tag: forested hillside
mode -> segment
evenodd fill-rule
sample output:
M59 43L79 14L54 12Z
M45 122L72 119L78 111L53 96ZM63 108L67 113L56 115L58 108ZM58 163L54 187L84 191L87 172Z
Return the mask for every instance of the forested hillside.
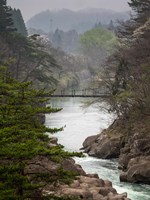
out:
M111 67L116 66L115 71L116 69L115 76L115 81L110 84L113 97L112 110L115 110L119 118L128 119L137 119L143 116L147 117L150 115L149 104L150 97L149 94L150 84L149 80L150 55L150 51L149 47L150 41L150 1L143 1L137 0L135 1L131 1L130 6L135 12L131 19L125 23L122 23L118 31L118 36L120 40L120 44L118 49L116 53L112 57L113 62L109 61L109 69L111 72Z
M82 92L87 89L93 92L93 97L96 92L95 88L104 93L102 98L92 98L86 105L93 103L113 114L115 120L109 127L96 136L88 137L83 144L85 152L91 156L106 159L118 158L119 167L121 171L120 180L126 182L150 184L150 91L150 0L130 0L129 6L133 10L130 20L127 13L118 13L110 10L96 9L83 10L75 12L65 9L56 12L46 11L36 15L28 21L28 27L33 27L29 35L20 9L13 9L7 5L7 0L0 0L0 148L0 200L92 200L102 200L107 199L128 200L127 193L119 194L112 186L111 182L100 179L97 174L86 174L80 166L76 164L72 157L77 156L83 157L83 153L69 152L64 150L64 148L52 134L63 131L63 127L52 127L51 122L45 127L45 115L56 113L63 109L50 107L52 95L56 92L62 96L67 91L73 91L77 88ZM85 114L76 112L79 107L75 106L75 118ZM70 120L72 113L66 115L60 115L60 121L63 117ZM106 165L109 172L117 164L110 166L114 161ZM94 122L103 124L106 119L103 117ZM90 112L90 117L99 114L96 110ZM90 118L86 118L84 126L88 126ZM93 160L94 165L104 163ZM115 19L123 19L117 25ZM72 125L69 134L74 133ZM73 119L74 126L79 125ZM70 142L70 134L67 140ZM82 93L83 98L87 96Z
M104 83L109 90L110 96L109 98L105 99L108 106L108 111L116 114L116 120L111 126L100 135L92 138L92 144L88 146L88 139L85 141L84 146L87 152L100 158L114 158L119 157L119 167L125 172L121 173L120 180L124 181L150 184L150 175L149 170L150 162L149 158L150 154L150 128L149 124L150 118L150 48L150 0L141 1L143 0L132 0L129 4L133 11L134 11L131 19L126 22L121 23L118 29L117 34L119 40L119 44L115 52L111 56L107 62L103 76Z
M129 18L129 14L127 12L123 12L121 13L110 10L100 9L88 9L76 11L72 11L67 9L61 9L63 10L55 11L44 11L32 17L27 23L27 27L30 28L40 29L47 33L50 32L54 31L57 29L59 29L63 31L75 30L79 33L82 33L94 27L95 23L101 22L103 24L109 24L111 20L115 21L120 20L125 20Z

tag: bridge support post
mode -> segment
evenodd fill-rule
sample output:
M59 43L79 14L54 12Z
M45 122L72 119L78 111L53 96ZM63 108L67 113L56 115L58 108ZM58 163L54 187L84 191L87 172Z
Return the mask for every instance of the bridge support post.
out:
M75 96L76 91L74 90L72 90L72 97L76 97Z
M92 89L93 91L93 96L97 95L96 94L96 92L94 88Z
M61 96L65 95L65 89L64 89L62 90L61 91Z
M84 89L82 89L82 96L84 96Z

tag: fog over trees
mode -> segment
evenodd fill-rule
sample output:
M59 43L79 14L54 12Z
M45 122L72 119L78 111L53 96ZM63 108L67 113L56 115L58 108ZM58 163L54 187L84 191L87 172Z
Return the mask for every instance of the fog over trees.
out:
M66 92L73 91L71 98L75 96L75 89L82 91L82 97L89 97L84 90L93 91L91 100L86 103L104 107L109 113L113 113L116 118L114 122L108 129L103 131L100 137L95 136L88 138L86 149L88 154L100 158L107 154L105 158L120 158L120 168L124 171L120 180L128 182L150 184L149 166L150 162L150 128L149 124L150 112L150 0L130 0L129 6L132 10L131 16L120 8L127 1L116 1L113 6L120 12L99 8L107 5L108 0L75 0L55 0L55 4L50 1L45 0L45 4L62 8L62 2L67 2L68 9L39 11L25 23L23 15L27 12L27 6L31 17L31 9L36 8L42 10L41 1L17 0L13 1L1 0L0 5L0 146L0 199L25 200L39 199L50 200L85 200L109 199L128 200L126 193L120 195L112 188L112 184L108 181L99 180L98 175L88 175L73 161L72 156L83 156L82 152L77 153L65 151L63 146L57 142L57 138L52 137L52 134L62 131L63 127L48 128L45 124L45 114L51 114L61 111L61 108L53 108L47 103L52 101L49 97L53 98L58 91L57 97L65 97ZM92 192L88 190L88 184L93 185L93 179L97 183ZM98 8L87 8L87 6L95 6L99 4ZM8 3L15 6L15 8L10 7ZM76 10L80 6L85 9ZM23 12L19 5L24 7ZM70 190L70 186L76 187Z

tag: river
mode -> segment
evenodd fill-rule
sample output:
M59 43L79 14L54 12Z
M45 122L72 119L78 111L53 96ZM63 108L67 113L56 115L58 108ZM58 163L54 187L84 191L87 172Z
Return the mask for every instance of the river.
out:
M86 137L97 134L111 123L113 119L113 116L101 110L101 111L96 107L93 106L87 109L83 109L83 102L88 100L83 98L60 98L58 99L56 98L51 100L50 104L52 107L63 108L63 110L57 113L50 114L50 115L46 114L46 126L51 127L64 127L64 131L60 132L55 135L57 137L60 144L64 145L65 149L71 151L78 151L82 146L82 144ZM98 173L99 177L105 180L109 180L113 182L113 187L117 189L118 193L128 192L128 197L134 200L150 200L150 186L146 185L139 184L119 183L119 171L117 165L117 160L104 160L91 157L87 155L83 158L75 158L76 162L81 165L84 170L88 173Z

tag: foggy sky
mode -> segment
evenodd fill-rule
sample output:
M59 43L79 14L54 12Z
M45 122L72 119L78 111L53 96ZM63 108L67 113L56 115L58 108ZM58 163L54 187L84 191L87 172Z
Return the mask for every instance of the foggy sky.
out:
M86 8L102 8L109 9L117 11L124 11L129 10L129 8L127 2L129 2L129 0L7 0L8 5L9 5L13 8L19 8L21 11L26 22L30 17L40 12L48 9L51 10L58 10L64 8L70 9L73 10L78 10Z

